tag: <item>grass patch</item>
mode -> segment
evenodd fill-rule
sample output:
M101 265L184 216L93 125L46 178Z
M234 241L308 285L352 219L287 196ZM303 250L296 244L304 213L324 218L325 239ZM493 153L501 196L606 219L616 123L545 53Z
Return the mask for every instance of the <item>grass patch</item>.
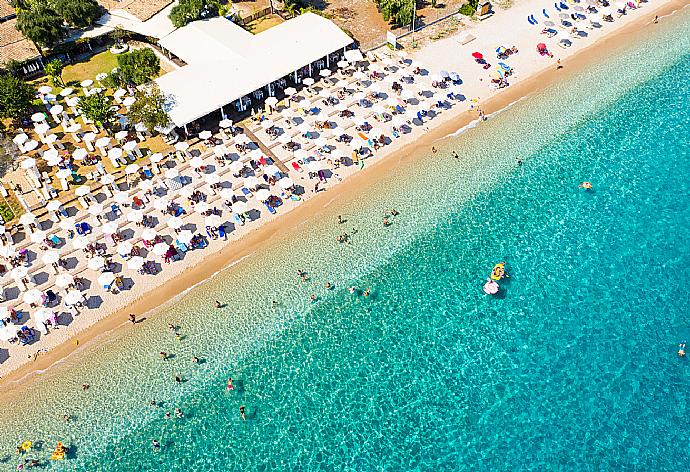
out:
M0 215L6 223L12 222L16 217L15 213L6 200L3 198L0 202Z
M103 72L110 73L113 68L117 67L117 56L106 50L83 61L74 63L65 67L63 74L63 79L66 84L71 82L77 85L82 81L88 79L95 80L96 75Z
M272 14L260 18L249 23L243 26L244 28L253 34L257 34L279 24L284 20L277 15Z

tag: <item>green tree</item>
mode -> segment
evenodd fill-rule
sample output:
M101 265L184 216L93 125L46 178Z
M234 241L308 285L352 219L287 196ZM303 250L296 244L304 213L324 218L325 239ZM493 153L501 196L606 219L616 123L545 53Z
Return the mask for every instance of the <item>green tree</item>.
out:
M50 78L54 86L64 87L64 82L62 78L62 75L64 67L63 63L58 59L54 59L45 65L44 69L46 73Z
M81 112L86 118L95 122L98 126L106 129L110 129L110 127L115 120L115 113L111 108L110 101L103 91L86 96L81 97L79 101L79 108Z
M377 0L377 5L382 14L385 21L388 21L397 26L402 26L411 24L414 12L414 0Z
M142 89L138 89L135 93L136 100L129 109L128 118L131 123L143 123L148 129L152 131L157 127L167 127L171 122L170 118L166 110L166 104L169 98L164 95L156 84L152 84Z
M178 4L170 11L169 17L174 26L179 28L184 26L191 22L201 18L207 6L207 2L204 0L180 0Z
M117 56L118 60L118 73L123 83L132 83L136 85L141 85L150 81L158 75L160 70L160 60L151 49L147 48L133 50L129 52Z
M67 24L74 27L86 27L91 26L104 14L105 10L94 0L54 0L55 9Z
M34 44L40 53L42 47L51 48L58 44L67 34L67 29L64 25L62 17L48 4L44 2L36 2L31 5L31 8L18 10L16 28L27 38Z
M36 94L36 90L29 84L21 80L10 74L3 74L0 78L0 118L10 118L16 120L25 116L32 110L32 103Z

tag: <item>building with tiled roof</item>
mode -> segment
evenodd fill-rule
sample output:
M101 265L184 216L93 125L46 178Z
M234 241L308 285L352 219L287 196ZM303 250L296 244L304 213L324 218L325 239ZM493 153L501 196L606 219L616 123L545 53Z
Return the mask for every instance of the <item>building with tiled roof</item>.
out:
M0 22L5 21L14 17L16 12L9 2L9 0L0 0Z
M36 58L40 56L39 52L34 45L19 32L16 28L17 21L15 17L11 19L0 23L0 65L13 60L21 62Z
M171 4L175 0L97 0L104 8L111 12L122 10L142 21L147 21L166 7Z

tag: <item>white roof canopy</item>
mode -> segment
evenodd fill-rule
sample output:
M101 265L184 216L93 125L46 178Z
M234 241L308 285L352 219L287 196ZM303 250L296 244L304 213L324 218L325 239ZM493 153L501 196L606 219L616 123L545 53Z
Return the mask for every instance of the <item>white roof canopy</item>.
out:
M347 47L354 41L331 21L312 13L305 13L256 35L249 33L237 25L222 17L193 22L162 39L159 43L189 64L155 80L164 93L173 97L169 114L174 124L181 126L220 108L331 53Z

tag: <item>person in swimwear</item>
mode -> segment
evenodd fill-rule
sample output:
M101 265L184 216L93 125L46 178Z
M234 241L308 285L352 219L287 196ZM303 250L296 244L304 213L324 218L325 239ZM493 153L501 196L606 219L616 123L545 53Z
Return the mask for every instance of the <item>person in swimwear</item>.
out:
M686 342L683 342L679 344L678 356L681 357L685 357L685 350Z
M227 382L227 386L226 389L227 391L231 391L234 390L233 381L232 377L231 379L230 377Z
M584 181L586 182L582 182L579 186L579 188L582 188L586 190L591 190L593 187L592 183L588 181Z
M245 406L240 406L239 411L240 409L240 413L242 420L246 420Z

